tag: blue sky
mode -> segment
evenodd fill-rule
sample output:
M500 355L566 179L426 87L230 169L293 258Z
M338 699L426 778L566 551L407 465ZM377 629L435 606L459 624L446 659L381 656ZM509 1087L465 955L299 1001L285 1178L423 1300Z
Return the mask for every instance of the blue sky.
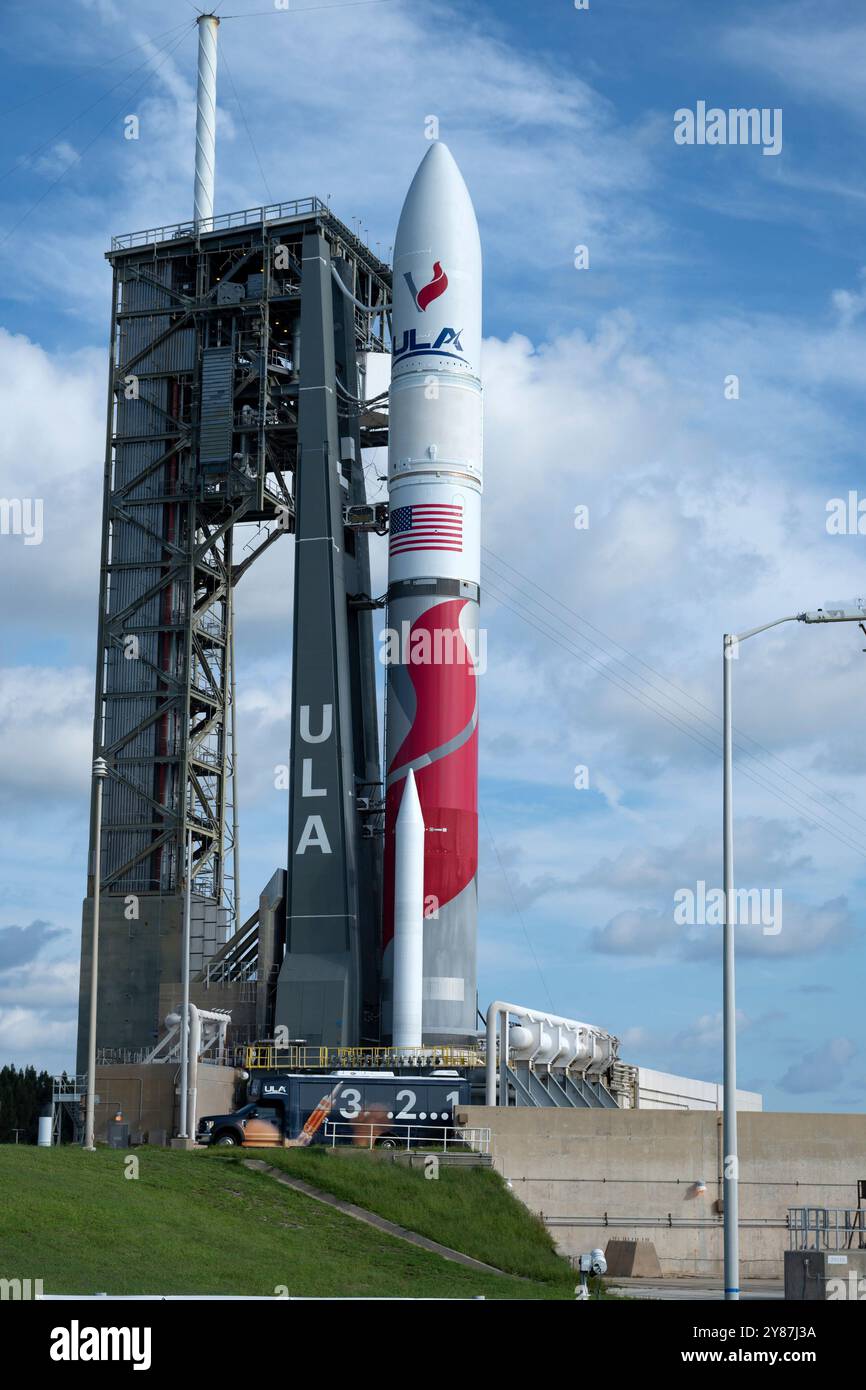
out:
M720 877L720 634L864 592L863 537L827 534L826 502L861 486L866 368L862 77L866 23L856 3L703 6L686 0L501 3L382 2L227 19L221 24L217 211L317 193L387 255L405 189L424 150L424 118L434 113L474 195L485 254L485 619L490 667L482 682L480 999L515 998L611 1028L628 1060L716 1080L720 1067L718 939L711 927L685 931L673 922L673 893ZM66 0L38 5L6 3L0 46L4 118L0 125L0 496L44 498L45 538L39 547L2 535L0 979L0 1057L58 1068L71 1062L87 807L110 277L103 257L111 235L190 216L195 44L193 6L175 1ZM772 1108L860 1110L866 1098L866 1031L862 1022L864 757L860 720L866 643L856 628L788 627L745 646L736 669L738 883L783 891L783 931L742 933L739 978L741 1084L762 1090ZM238 589L245 903L249 904L285 854L286 800L272 785L288 739L291 558L289 542L273 547ZM783 150L769 158L756 146L677 146L673 112L697 105L782 109ZM259 0L227 0L227 14L270 9ZM126 114L139 115L140 140L123 140ZM574 269L576 245L589 247L590 269ZM589 529L573 527L577 505L589 506ZM574 788L576 765L589 768L589 789ZM724 381L739 377L739 399L725 399Z

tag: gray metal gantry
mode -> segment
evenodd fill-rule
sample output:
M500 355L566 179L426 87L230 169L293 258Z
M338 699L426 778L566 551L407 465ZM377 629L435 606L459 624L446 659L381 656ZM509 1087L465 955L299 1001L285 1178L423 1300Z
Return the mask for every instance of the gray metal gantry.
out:
M329 592L313 594L320 580L297 563L294 686L317 658L310 634L323 623L337 630L329 673L312 672L319 701L335 686L337 723L342 732L341 860L329 864L355 922L354 954L370 972L373 902L358 914L358 858L366 854L365 883L376 883L379 841L367 849L359 788L380 778L372 650L367 535L343 525L342 506L365 501L361 447L387 441L386 417L358 405L358 353L385 351L390 271L316 198L215 217L206 233L186 223L113 239L113 288L93 752L108 762L103 808L98 1041L100 1048L133 1049L152 1045L180 982L183 903L188 837L192 845L192 970L203 970L238 923L233 848L233 588L260 554L283 534L322 535L313 500L299 516L298 459L338 505L332 540L339 554ZM89 997L93 891L94 809L92 803L87 897L83 911L81 1001ZM252 547L237 554L233 530L238 523L259 523ZM364 980L357 989L363 1010L376 993ZM80 1009L79 1066L84 1055L86 1008ZM308 892L290 872L289 899ZM294 727L290 797L296 805ZM305 337L313 359L304 369ZM281 959L285 937L273 949Z

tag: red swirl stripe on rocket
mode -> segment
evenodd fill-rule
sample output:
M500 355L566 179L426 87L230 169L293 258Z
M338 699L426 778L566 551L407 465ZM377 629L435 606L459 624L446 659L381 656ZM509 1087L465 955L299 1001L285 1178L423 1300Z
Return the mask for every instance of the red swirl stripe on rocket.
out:
M404 277L411 293L417 309L421 312L425 311L429 304L440 297L448 287L448 278L439 261L435 261L433 269L433 279L419 290L416 289L411 273L406 273Z
M414 691L415 707L412 725L388 768L389 781L423 756L435 759L439 750L456 739L475 717L477 708L477 677L473 660L460 627L460 617L467 600L455 599L434 604L419 616L412 625L409 635L406 669Z
M458 626L465 600L453 600L433 605L414 622L409 639L423 633L435 640L437 633L453 633L463 646L463 660L419 664L409 663L406 669L415 697L414 719L406 737L390 763L386 798L386 823L394 825L405 785L405 771L412 765L424 814L444 835L441 844L435 835L425 850L424 892L444 907L470 885L477 871L477 766L478 762L477 677L474 664ZM390 835L386 839L384 944L393 936L393 841Z

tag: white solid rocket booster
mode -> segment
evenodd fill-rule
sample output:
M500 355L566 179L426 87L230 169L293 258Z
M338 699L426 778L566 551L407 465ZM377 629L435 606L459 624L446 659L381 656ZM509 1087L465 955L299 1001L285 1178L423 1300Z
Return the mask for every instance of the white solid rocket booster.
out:
M447 147L438 141L429 148L408 191L396 235L393 272L393 344L388 467L390 514L387 629L391 646L387 689L384 947L385 1029L397 1030L397 999L389 1016L389 981L394 983L395 831L409 772L413 771L426 829L423 883L423 1035L425 1043L470 1040L476 1036L476 1009L478 690L477 681L482 463L481 338L481 247L473 206L461 174Z
M400 1048L413 1048L422 1046L424 865L425 827L413 771L409 769L395 827L393 978L393 1046Z

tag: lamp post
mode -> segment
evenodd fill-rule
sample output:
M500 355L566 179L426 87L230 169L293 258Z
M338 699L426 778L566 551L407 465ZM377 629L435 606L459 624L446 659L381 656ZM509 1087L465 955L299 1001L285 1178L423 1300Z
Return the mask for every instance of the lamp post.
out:
M725 634L723 640L723 864L724 886L723 977L723 1215L724 1237L724 1298L729 1301L739 1301L738 1156L736 1097L736 1037L734 903L733 836L732 699L732 663L741 642L770 628L792 621L814 624L836 622L863 622L864 610L821 609L787 616L736 635Z
M193 864L192 830L187 833L186 848L186 862L182 946L182 996L180 1046L180 1074L179 1139L189 1139L189 1089L190 1013L190 967L191 911Z
M92 771L95 784L94 835L92 936L89 1023L84 1149L91 1152L95 1150L95 1085L99 934L101 894L101 848L103 783L108 773L108 766L104 758L96 757Z

